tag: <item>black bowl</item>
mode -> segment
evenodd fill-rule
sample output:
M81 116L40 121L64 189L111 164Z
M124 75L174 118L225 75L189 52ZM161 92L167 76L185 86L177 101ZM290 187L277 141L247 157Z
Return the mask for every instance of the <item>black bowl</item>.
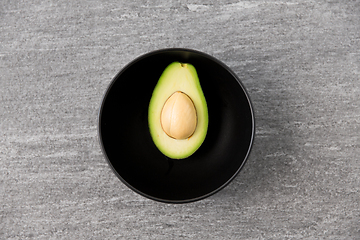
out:
M181 203L190 202L202 199L211 195L223 188L236 176L243 166L251 150L255 130L253 109L248 94L237 76L224 64L213 57L198 51L187 49L164 49L151 52L139 57L123 68L113 79L104 96L99 113L99 136L102 149L111 168L121 181L137 193L154 200L170 203ZM207 135L201 147L191 156L185 159L177 160L171 159L163 155L157 148L153 142L149 132L148 121L148 108L150 99L155 86L164 69L174 61L190 63L196 68L207 103L209 115L209 123Z

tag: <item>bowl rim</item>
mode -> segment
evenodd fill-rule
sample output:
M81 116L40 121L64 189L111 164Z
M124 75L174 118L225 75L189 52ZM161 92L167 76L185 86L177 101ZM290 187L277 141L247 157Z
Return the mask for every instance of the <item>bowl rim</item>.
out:
M97 120L97 129L98 139L101 149L102 153L111 169L120 180L124 184L133 191L142 196L155 201L165 203L179 204L195 202L206 198L218 192L227 186L237 176L244 166L247 161L252 150L255 137L255 111L248 92L238 76L233 72L233 70L221 61L213 56L198 50L193 49L189 48L162 48L155 50L151 51L138 56L124 66L112 79L108 85L101 99L100 108L98 109ZM229 179L216 189L201 196L189 199L179 200L175 200L163 199L158 197L152 196L141 191L134 187L124 179L121 176L116 170L112 164L105 150L105 145L104 147L101 131L101 118L106 99L113 86L117 80L129 67L145 58L158 54L169 52L188 52L200 55L213 61L217 64L224 68L237 82L242 89L245 95L250 109L252 126L251 132L251 136L248 149L242 163L235 172Z

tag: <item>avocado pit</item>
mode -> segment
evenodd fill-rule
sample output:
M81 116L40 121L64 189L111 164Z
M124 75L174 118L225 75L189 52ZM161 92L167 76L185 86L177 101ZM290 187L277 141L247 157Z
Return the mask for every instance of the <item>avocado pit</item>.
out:
M183 92L177 91L170 96L165 103L162 109L160 119L162 128L165 133L170 137L176 139L186 139L192 136L195 131L197 123L197 118L196 109L193 102L189 96Z

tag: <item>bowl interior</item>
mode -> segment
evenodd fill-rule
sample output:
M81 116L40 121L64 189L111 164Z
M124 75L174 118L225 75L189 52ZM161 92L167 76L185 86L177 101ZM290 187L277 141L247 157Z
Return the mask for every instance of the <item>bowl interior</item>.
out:
M191 50L179 49L168 49L150 53L138 58L125 67L120 73L115 76L104 97L100 111L99 120L99 132L101 145L110 165L118 177L129 187L138 193L155 200L174 203L195 201L210 195L225 186L238 172L246 160L252 144L254 135L254 119L252 107L246 92L242 85L228 68L214 58L203 53ZM174 61L190 63L196 68L207 103L209 114L209 124L207 136L201 147L191 157L181 160L174 160L165 156L157 149L150 136L148 124L148 106L154 88L160 76L165 68Z

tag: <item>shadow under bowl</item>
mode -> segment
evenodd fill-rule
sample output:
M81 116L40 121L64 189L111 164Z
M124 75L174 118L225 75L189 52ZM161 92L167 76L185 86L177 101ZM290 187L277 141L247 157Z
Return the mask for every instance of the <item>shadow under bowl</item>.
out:
M163 49L148 53L139 57L127 65L114 77L103 98L99 113L99 139L102 150L110 166L119 179L130 188L136 192L146 197L157 201L171 203L184 203L200 200L213 194L226 186L239 172L246 161L252 147L255 130L254 114L250 99L243 85L237 76L223 63L211 56L201 52L189 49ZM164 156L157 148L151 138L148 125L148 112L149 102L156 84L165 68L174 61L189 63L196 68L202 89L207 102L209 117L209 123L207 135L201 147L191 156L185 159L175 160Z

